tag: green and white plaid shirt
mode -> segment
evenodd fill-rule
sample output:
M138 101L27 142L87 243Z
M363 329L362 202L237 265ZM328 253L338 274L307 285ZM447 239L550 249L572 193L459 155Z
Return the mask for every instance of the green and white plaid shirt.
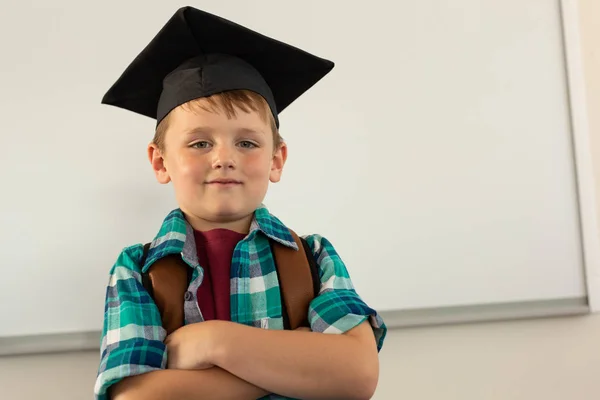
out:
M162 326L159 310L142 285L141 276L156 260L171 254L180 254L186 263L194 270L185 300L185 324L204 321L197 302L196 292L203 279L203 269L198 263L193 229L186 220L181 210L176 209L167 216L151 245L144 265L140 265L144 247L140 244L123 249L111 271L106 294L100 365L94 391L96 400L107 400L107 388L124 378L166 368L167 354L164 342L166 333ZM268 329L283 329L282 306L276 270L269 243L270 239L298 250L288 228L265 208L261 207L256 210L249 234L235 247L231 267L232 274L230 301L232 322ZM313 332L338 334L346 332L369 319L380 351L387 331L383 321L376 311L368 307L355 291L346 267L330 242L319 235L310 235L305 237L318 264L321 286L319 295L310 303L309 320ZM284 399L277 395L270 395L267 399Z

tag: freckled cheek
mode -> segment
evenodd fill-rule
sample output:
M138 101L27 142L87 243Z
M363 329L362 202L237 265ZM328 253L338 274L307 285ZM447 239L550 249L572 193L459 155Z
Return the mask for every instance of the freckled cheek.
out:
M247 177L255 179L263 179L268 176L270 169L270 159L263 154L257 154L255 155L251 155L243 159L244 170Z
M178 172L182 179L188 182L202 183L206 179L206 175L209 168L206 163L201 160L195 159L191 157L182 157L180 160Z

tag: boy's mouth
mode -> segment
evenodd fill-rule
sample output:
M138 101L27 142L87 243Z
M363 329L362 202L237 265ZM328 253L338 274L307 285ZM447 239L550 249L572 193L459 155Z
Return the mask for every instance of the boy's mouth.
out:
M210 185L237 185L242 184L242 182L237 180L229 179L215 179L213 180L207 181L206 183Z

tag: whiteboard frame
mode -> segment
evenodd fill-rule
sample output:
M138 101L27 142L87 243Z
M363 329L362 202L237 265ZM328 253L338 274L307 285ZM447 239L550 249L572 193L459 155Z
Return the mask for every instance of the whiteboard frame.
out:
M590 312L600 312L600 246L599 223L597 216L596 185L594 175L586 94L583 55L581 50L580 21L577 0L560 0L560 10L567 83L574 160L576 172L577 189L585 281Z
M558 0L562 38L571 132L581 236L581 244L587 297L583 298L497 305L476 305L464 307L412 310L409 315L400 311L383 312L388 328L394 328L417 326L433 326L443 324L472 323L492 321L578 315L600 311L600 234L596 196L596 183L594 175L585 83L583 56L581 49L580 22L577 0ZM54 352L98 350L101 332L73 332L61 334L9 337L0 337L0 356Z

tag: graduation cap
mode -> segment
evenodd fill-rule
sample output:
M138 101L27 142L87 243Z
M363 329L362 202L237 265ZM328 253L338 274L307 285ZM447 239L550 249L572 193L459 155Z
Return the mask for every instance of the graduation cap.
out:
M188 6L179 9L153 39L133 61L103 97L102 103L119 107L156 119L158 124L171 110L189 101L232 90L249 90L260 94L267 102L279 127L278 114L327 74L334 66L333 62L317 57L297 48L268 37L225 19Z

